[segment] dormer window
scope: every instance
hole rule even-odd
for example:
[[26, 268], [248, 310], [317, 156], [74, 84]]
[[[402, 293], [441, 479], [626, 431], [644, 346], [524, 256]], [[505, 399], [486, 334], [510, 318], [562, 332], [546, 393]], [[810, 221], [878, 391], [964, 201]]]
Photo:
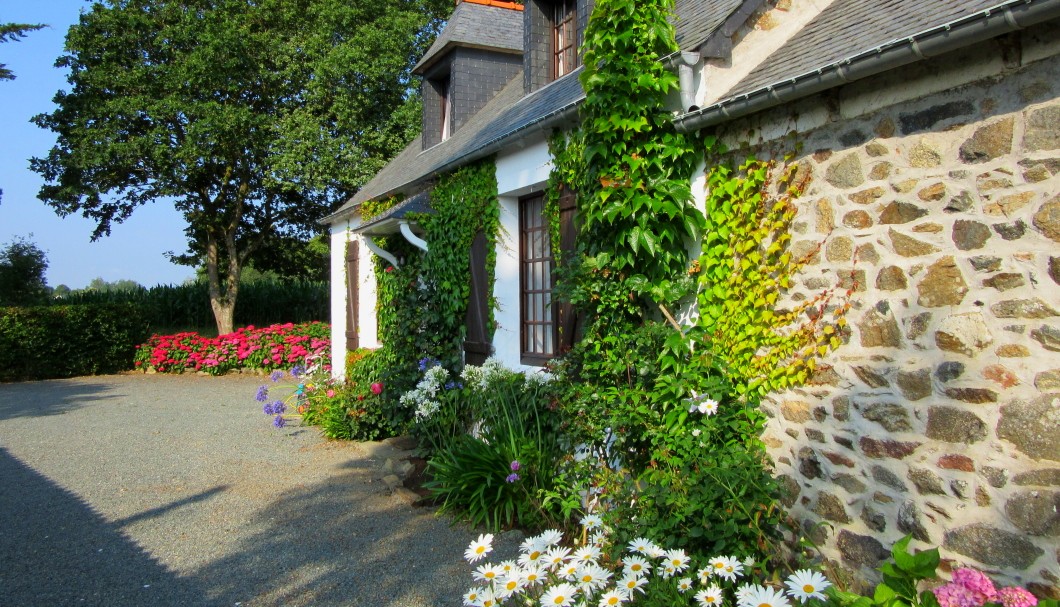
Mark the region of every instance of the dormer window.
[[553, 8], [552, 22], [553, 38], [553, 79], [556, 79], [574, 70], [579, 64], [579, 58], [577, 50], [577, 5], [576, 0], [557, 0]]
[[450, 78], [446, 77], [438, 82], [436, 86], [439, 95], [440, 129], [440, 140], [443, 141], [449, 138], [452, 132], [452, 99], [450, 83]]

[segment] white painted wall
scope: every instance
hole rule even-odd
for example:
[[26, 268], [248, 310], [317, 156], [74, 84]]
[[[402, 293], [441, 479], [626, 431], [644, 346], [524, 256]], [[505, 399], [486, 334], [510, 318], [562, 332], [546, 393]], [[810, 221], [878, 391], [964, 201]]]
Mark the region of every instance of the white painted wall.
[[496, 160], [496, 171], [500, 204], [500, 219], [501, 233], [498, 239], [496, 277], [494, 292], [498, 308], [495, 312], [497, 326], [493, 340], [494, 354], [506, 367], [516, 370], [536, 370], [540, 367], [521, 365], [520, 360], [520, 323], [518, 238], [519, 232], [518, 209], [518, 198], [530, 194], [544, 190], [553, 164], [543, 135], [518, 148], [501, 153]]
[[[363, 241], [361, 237], [351, 232], [360, 223], [358, 219], [330, 225], [330, 241], [331, 245], [330, 260], [330, 278], [331, 344], [333, 367], [332, 376], [338, 379], [343, 377], [345, 372], [346, 346], [346, 315], [347, 301], [345, 255], [347, 241]], [[372, 348], [379, 348], [376, 312], [376, 286], [373, 261], [374, 257], [364, 244], [360, 242], [359, 283], [359, 304], [358, 317], [360, 324], [359, 335], [361, 347]]]

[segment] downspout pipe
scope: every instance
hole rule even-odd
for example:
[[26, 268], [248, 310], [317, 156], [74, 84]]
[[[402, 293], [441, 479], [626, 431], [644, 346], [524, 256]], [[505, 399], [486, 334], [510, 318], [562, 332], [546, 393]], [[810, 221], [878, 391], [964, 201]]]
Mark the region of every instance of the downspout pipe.
[[675, 118], [674, 122], [678, 132], [691, 132], [787, 103], [838, 86], [900, 67], [923, 59], [940, 55], [1060, 17], [1060, 0], [1013, 0], [916, 34], [855, 55], [785, 81], [772, 84], [739, 96], [725, 100]]
[[364, 241], [368, 249], [372, 251], [376, 255], [388, 261], [393, 267], [398, 268], [400, 265], [396, 257], [383, 249], [376, 243], [372, 237], [365, 236]]
[[399, 228], [401, 233], [408, 242], [425, 252], [428, 250], [428, 245], [426, 241], [420, 238], [415, 234], [412, 231], [408, 221], [403, 220], [399, 222]]
[[699, 52], [682, 51], [672, 54], [665, 58], [664, 63], [671, 69], [678, 71], [681, 106], [682, 110], [687, 112], [696, 110], [694, 80], [694, 68], [701, 62], [701, 56]]

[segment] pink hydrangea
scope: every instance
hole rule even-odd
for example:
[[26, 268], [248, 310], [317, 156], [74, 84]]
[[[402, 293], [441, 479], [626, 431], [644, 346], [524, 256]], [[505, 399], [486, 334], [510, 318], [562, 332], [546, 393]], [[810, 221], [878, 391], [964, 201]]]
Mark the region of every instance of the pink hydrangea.
[[1027, 590], [1017, 587], [1004, 587], [999, 592], [999, 597], [1004, 607], [1035, 607], [1038, 602], [1037, 598]]
[[979, 601], [976, 593], [961, 585], [951, 582], [934, 589], [933, 591], [941, 607], [981, 607], [983, 603]]
[[984, 574], [976, 569], [968, 568], [961, 568], [954, 571], [952, 575], [952, 583], [962, 586], [975, 594], [979, 605], [989, 602], [997, 602], [999, 599], [998, 593], [992, 581]]

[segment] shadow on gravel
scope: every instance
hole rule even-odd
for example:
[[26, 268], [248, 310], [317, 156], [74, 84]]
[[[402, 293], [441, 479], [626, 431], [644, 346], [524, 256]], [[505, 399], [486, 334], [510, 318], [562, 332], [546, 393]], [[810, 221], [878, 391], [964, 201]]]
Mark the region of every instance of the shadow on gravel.
[[51, 380], [0, 384], [0, 421], [23, 417], [37, 417], [58, 415], [81, 408], [92, 402], [123, 397], [125, 395], [113, 393], [112, 388], [101, 382], [90, 382], [74, 379], [72, 380]]
[[117, 606], [136, 605], [171, 606], [206, 605], [203, 592], [191, 581], [176, 576], [94, 511], [80, 498], [37, 473], [0, 447], [0, 512], [4, 512], [5, 520], [0, 537], [0, 603], [5, 607], [37, 607], [43, 605]]
[[471, 532], [462, 527], [451, 527], [423, 509], [413, 509], [400, 500], [377, 494], [358, 501], [355, 486], [365, 483], [364, 472], [354, 472], [361, 462], [353, 461], [325, 483], [279, 495], [263, 516], [267, 531], [248, 538], [236, 555], [214, 561], [191, 575], [210, 595], [230, 605], [240, 602], [245, 606], [305, 606], [386, 607], [410, 605], [440, 607], [457, 606], [472, 580], [462, 554]]

